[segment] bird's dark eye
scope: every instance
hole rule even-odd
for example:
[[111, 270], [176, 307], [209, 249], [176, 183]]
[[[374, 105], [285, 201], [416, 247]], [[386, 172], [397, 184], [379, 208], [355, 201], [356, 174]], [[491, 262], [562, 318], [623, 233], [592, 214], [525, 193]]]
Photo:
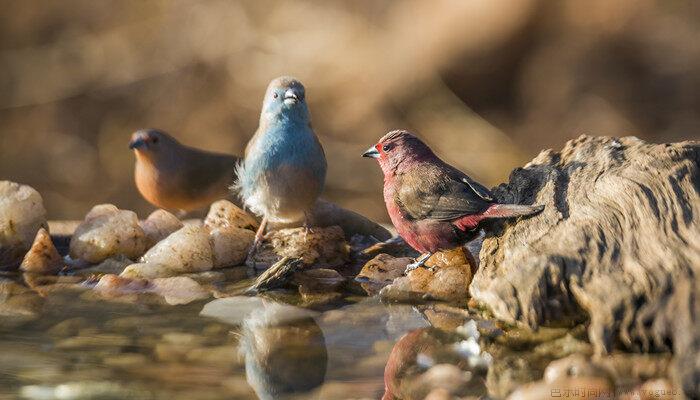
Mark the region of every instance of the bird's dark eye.
[[273, 98], [276, 98], [274, 99], [278, 98], [279, 94], [275, 92], [274, 94], [273, 92]]
[[153, 137], [151, 141], [155, 144], [158, 143], [159, 140], [158, 137]]
[[390, 144], [386, 144], [382, 146], [382, 150], [386, 152], [391, 150], [394, 147]]

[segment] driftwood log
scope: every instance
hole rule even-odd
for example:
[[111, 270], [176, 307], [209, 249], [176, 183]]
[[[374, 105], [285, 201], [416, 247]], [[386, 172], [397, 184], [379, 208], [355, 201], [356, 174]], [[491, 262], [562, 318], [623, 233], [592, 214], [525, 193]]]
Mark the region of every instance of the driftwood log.
[[495, 196], [506, 203], [545, 204], [544, 212], [534, 217], [518, 221], [498, 222], [493, 232], [485, 238], [480, 255], [480, 268], [469, 288], [472, 296], [491, 310], [498, 319], [535, 328], [542, 324], [567, 318], [588, 318], [590, 340], [599, 354], [605, 354], [617, 346], [636, 351], [656, 351], [671, 350], [675, 354], [674, 379], [688, 397], [700, 398], [700, 141], [669, 144], [649, 144], [634, 137], [616, 138], [582, 136], [567, 143], [561, 152], [544, 151], [525, 167], [512, 172], [509, 183], [495, 188]]

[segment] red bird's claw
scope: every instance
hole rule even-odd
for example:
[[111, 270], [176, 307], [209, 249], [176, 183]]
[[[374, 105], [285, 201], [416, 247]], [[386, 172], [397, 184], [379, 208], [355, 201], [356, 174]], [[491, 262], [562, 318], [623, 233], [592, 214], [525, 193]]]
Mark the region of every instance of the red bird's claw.
[[407, 265], [406, 269], [405, 269], [404, 273], [407, 274], [412, 271], [421, 267], [431, 272], [435, 272], [436, 271], [436, 267], [432, 266], [427, 266], [423, 264], [416, 262]]
[[415, 262], [407, 265], [404, 273], [407, 274], [412, 271], [418, 268], [419, 267], [418, 263], [416, 263]]

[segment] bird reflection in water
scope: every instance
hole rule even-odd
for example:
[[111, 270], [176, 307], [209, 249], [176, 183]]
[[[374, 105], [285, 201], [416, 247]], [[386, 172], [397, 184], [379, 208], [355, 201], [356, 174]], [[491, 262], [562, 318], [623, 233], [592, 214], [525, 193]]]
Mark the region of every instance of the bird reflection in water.
[[[243, 322], [242, 331], [241, 350], [244, 356], [247, 381], [261, 400], [291, 398], [311, 391], [321, 385], [325, 379], [328, 361], [325, 339], [321, 329], [311, 316], [289, 316], [289, 307], [273, 303], [266, 305], [264, 309], [253, 313]], [[309, 395], [301, 398], [315, 398]]]
[[[476, 322], [466, 320], [462, 316], [400, 304], [388, 305], [380, 303], [376, 298], [322, 313], [258, 297], [232, 297], [213, 300], [204, 307], [200, 315], [220, 320], [240, 328], [240, 351], [245, 363], [247, 382], [260, 399], [322, 399], [326, 400], [347, 398], [349, 389], [353, 398], [376, 398], [402, 400], [422, 399], [437, 390], [453, 396], [481, 396], [486, 394], [485, 378], [488, 368], [487, 353], [481, 350]], [[387, 343], [394, 343], [389, 355], [385, 347]]]
[[436, 328], [429, 327], [414, 330], [403, 335], [394, 345], [387, 361], [384, 373], [385, 392], [381, 400], [402, 400], [423, 399], [435, 390], [453, 396], [477, 396], [485, 393], [484, 380], [486, 369], [474, 366], [455, 350], [455, 345], [460, 339], [453, 333]]

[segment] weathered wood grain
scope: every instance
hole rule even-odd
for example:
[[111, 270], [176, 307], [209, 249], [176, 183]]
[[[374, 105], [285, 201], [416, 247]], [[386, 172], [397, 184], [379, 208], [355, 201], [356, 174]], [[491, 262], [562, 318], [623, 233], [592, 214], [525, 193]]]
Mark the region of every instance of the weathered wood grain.
[[598, 353], [606, 353], [618, 345], [634, 351], [672, 350], [675, 354], [675, 378], [689, 397], [700, 397], [700, 223], [700, 142], [650, 144], [633, 137], [616, 138], [582, 136], [567, 143], [562, 152], [544, 151], [526, 166], [512, 172], [509, 183], [495, 189], [496, 196], [505, 203], [545, 204], [545, 210], [537, 216], [519, 221], [499, 222], [493, 234], [486, 236], [480, 255], [480, 268], [470, 287], [471, 296], [489, 307], [497, 318], [535, 328], [542, 324], [567, 318], [589, 317], [589, 337]]

